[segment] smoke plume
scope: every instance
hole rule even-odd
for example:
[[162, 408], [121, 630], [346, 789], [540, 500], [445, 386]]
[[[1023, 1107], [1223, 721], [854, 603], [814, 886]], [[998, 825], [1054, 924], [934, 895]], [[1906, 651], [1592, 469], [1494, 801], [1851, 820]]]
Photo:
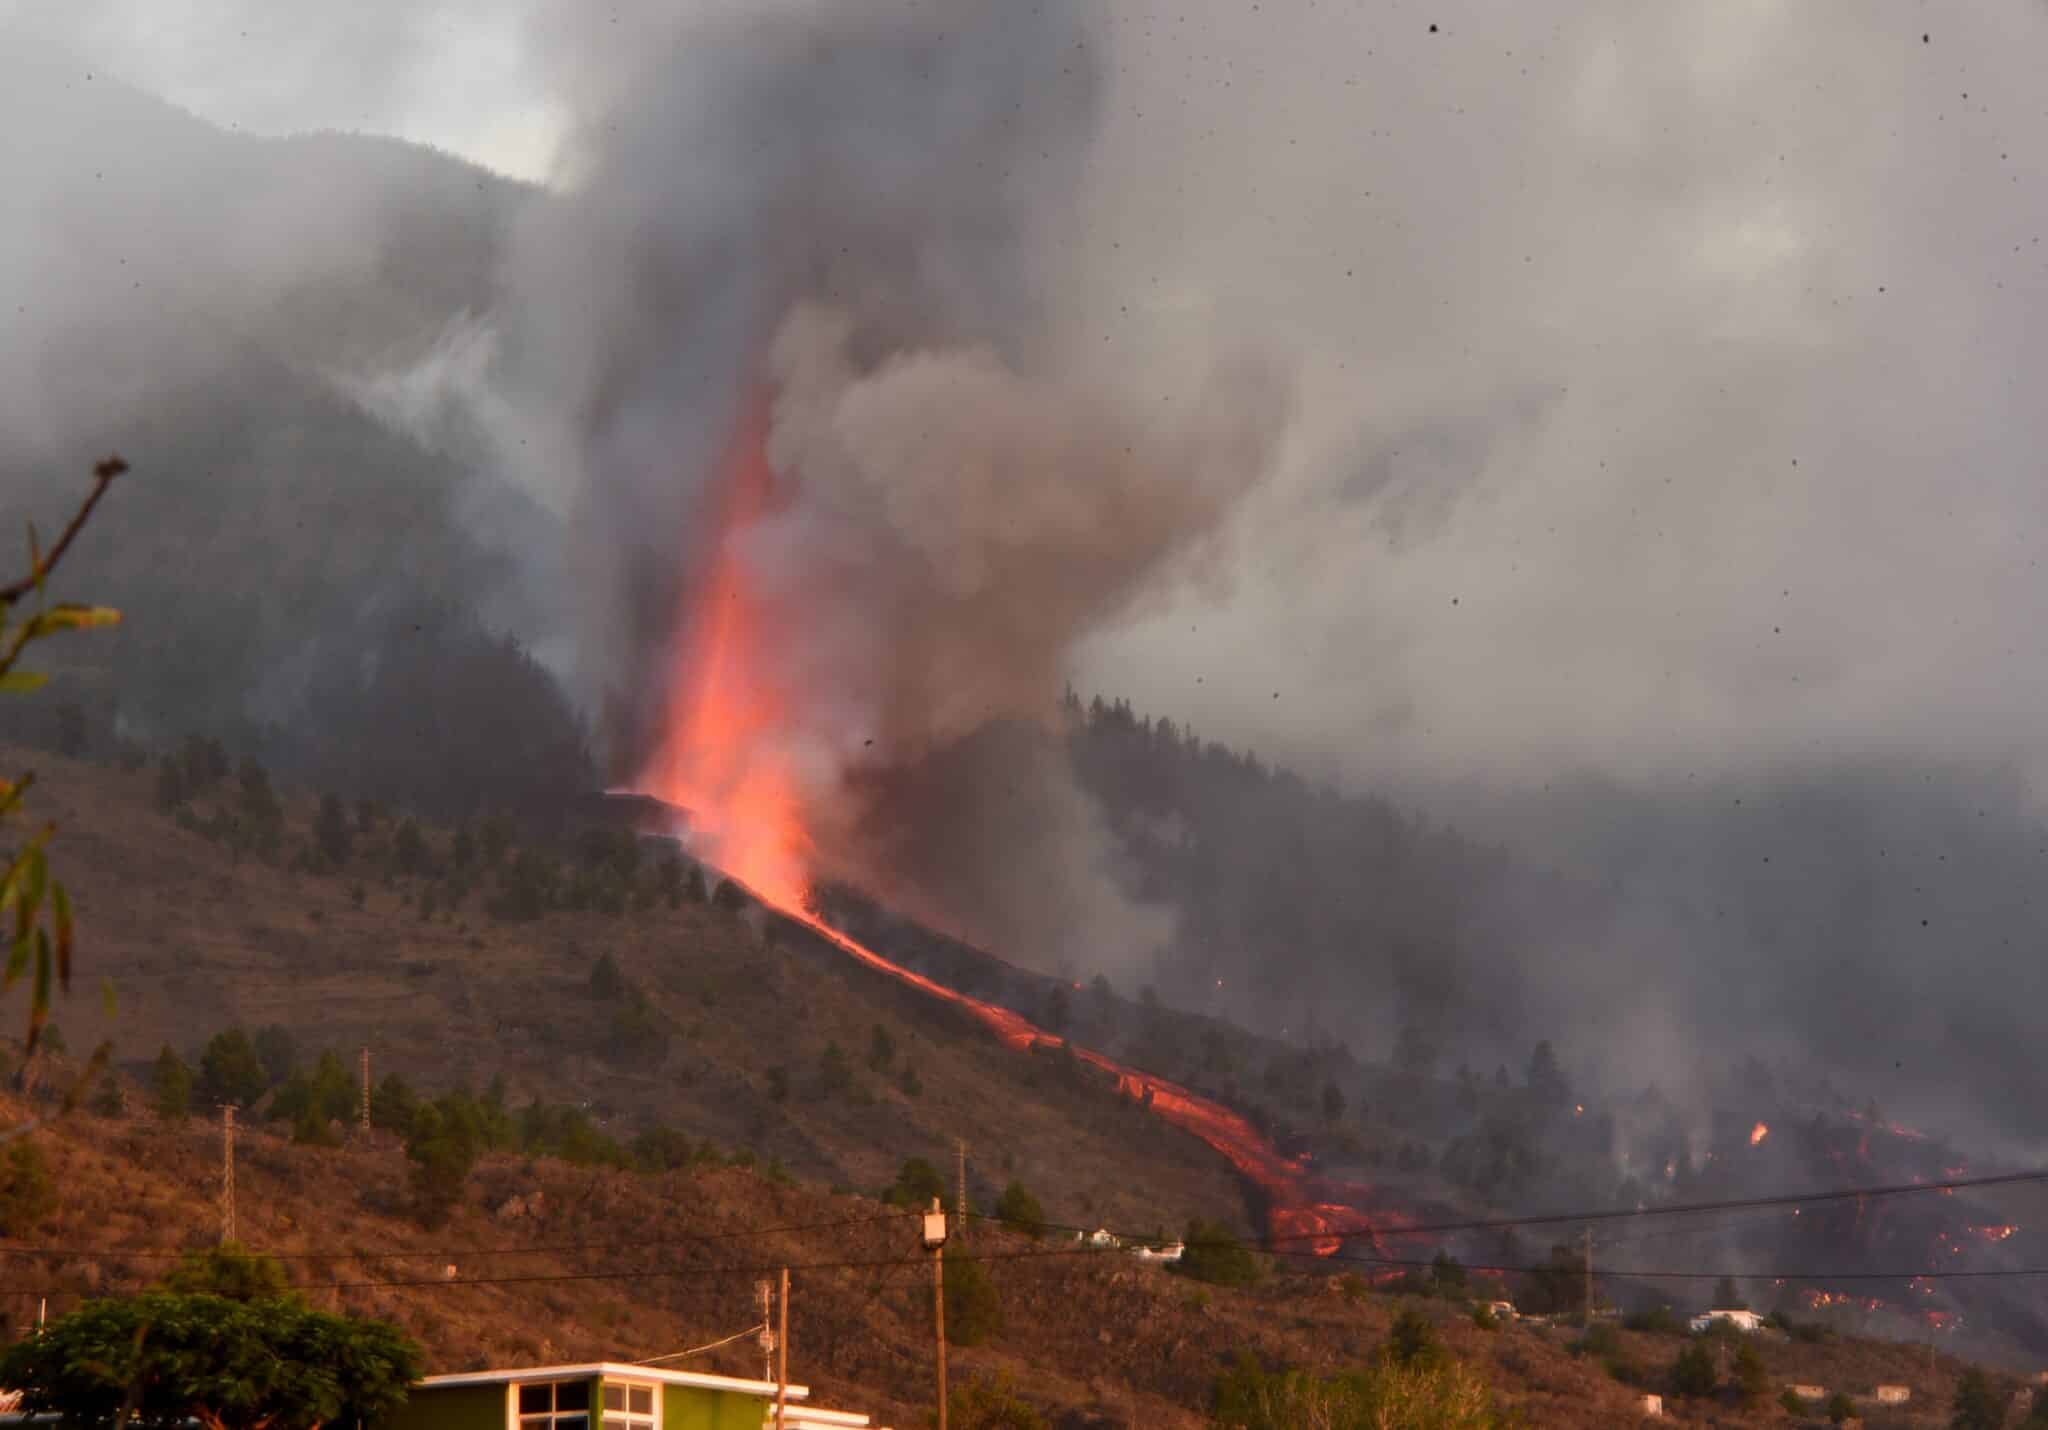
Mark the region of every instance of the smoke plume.
[[[671, 737], [687, 620], [726, 594], [706, 584], [717, 559], [761, 607], [746, 636], [779, 713], [750, 736], [755, 757], [793, 771], [818, 871], [898, 891], [871, 831], [887, 815], [853, 794], [852, 773], [921, 758], [999, 720], [1051, 720], [1074, 647], [1194, 564], [1238, 500], [1269, 468], [1285, 409], [1283, 384], [1262, 366], [1233, 363], [1172, 406], [1144, 403], [1131, 385], [1073, 362], [1035, 300], [1059, 275], [1071, 193], [1090, 151], [1101, 76], [1080, 6], [977, 3], [933, 12], [893, 3], [681, 25], [643, 20], [627, 50], [574, 51], [563, 73], [594, 108], [573, 141], [562, 201], [539, 213], [514, 270], [531, 349], [533, 387], [578, 434], [585, 680], [607, 697], [614, 768], [636, 775]], [[1057, 768], [1043, 770], [1063, 878], [1080, 904], [1149, 948], [1166, 927], [1120, 894], [1085, 795]], [[735, 532], [719, 526], [726, 455], [753, 391], [773, 394], [765, 453], [777, 488], [769, 513]], [[913, 904], [984, 937], [1024, 935], [1027, 956], [1057, 942], [901, 891]]]

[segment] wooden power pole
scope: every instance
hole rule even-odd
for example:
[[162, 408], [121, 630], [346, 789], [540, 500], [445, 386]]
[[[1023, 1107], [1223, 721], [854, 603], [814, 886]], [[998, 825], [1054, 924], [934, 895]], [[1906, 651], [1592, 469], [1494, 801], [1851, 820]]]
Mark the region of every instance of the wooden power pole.
[[943, 1297], [943, 1250], [947, 1233], [945, 1212], [940, 1198], [933, 1197], [930, 1211], [923, 1217], [923, 1237], [925, 1246], [931, 1251], [933, 1268], [934, 1314], [938, 1400], [937, 1430], [947, 1430], [948, 1399]]
[[778, 1307], [776, 1397], [774, 1430], [786, 1430], [786, 1395], [788, 1379], [787, 1365], [789, 1281], [789, 1271], [785, 1266], [780, 1273], [780, 1289]]

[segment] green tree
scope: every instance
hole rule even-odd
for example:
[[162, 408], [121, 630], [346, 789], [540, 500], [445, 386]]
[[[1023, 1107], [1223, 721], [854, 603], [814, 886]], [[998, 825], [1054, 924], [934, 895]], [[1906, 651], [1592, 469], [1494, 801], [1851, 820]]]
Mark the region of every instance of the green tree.
[[418, 1346], [391, 1325], [316, 1311], [294, 1298], [237, 1301], [225, 1297], [156, 1291], [133, 1297], [91, 1301], [0, 1356], [0, 1382], [20, 1389], [24, 1413], [60, 1415], [70, 1425], [106, 1426], [117, 1422], [125, 1408], [142, 1425], [169, 1427], [193, 1419], [209, 1430], [310, 1430], [319, 1425], [377, 1421], [401, 1404], [422, 1366]]
[[1413, 1308], [1401, 1311], [1392, 1322], [1383, 1352], [1387, 1359], [1402, 1365], [1424, 1364], [1442, 1357], [1443, 1353], [1431, 1321]]
[[1341, 1091], [1334, 1082], [1325, 1082], [1321, 1098], [1323, 1115], [1326, 1122], [1335, 1123], [1342, 1119], [1345, 1108], [1345, 1100]]
[[1718, 1372], [1712, 1350], [1704, 1341], [1694, 1340], [1686, 1345], [1675, 1358], [1670, 1371], [1670, 1385], [1675, 1394], [1684, 1397], [1698, 1397], [1712, 1394], [1718, 1382]]
[[165, 1120], [182, 1121], [189, 1115], [193, 1084], [191, 1070], [167, 1043], [162, 1047], [154, 1066], [152, 1082], [152, 1106], [157, 1115]]
[[108, 1072], [100, 1080], [89, 1105], [92, 1112], [98, 1116], [112, 1118], [124, 1116], [127, 1111], [126, 1093], [118, 1077]]
[[996, 1203], [995, 1213], [999, 1220], [1035, 1239], [1041, 1237], [1045, 1229], [1045, 1217], [1038, 1199], [1029, 1192], [1019, 1180], [1011, 1180]]
[[593, 965], [587, 981], [588, 991], [592, 997], [602, 1000], [612, 1000], [622, 997], [627, 990], [626, 981], [611, 953], [607, 952], [600, 955]]
[[422, 1226], [431, 1229], [444, 1225], [461, 1201], [479, 1150], [473, 1131], [459, 1117], [452, 1118], [439, 1106], [422, 1107], [415, 1115], [405, 1151], [413, 1165], [409, 1177], [414, 1203], [414, 1215]]
[[427, 871], [429, 864], [427, 845], [416, 819], [409, 816], [400, 822], [393, 836], [392, 854], [394, 866], [400, 874], [410, 876], [418, 875]]
[[297, 1045], [291, 1034], [280, 1025], [271, 1024], [257, 1030], [252, 1039], [253, 1048], [267, 1080], [272, 1086], [285, 1082], [296, 1069]]
[[1541, 1102], [1554, 1105], [1570, 1101], [1571, 1092], [1552, 1044], [1547, 1039], [1538, 1042], [1532, 1054], [1527, 1074], [1528, 1086], [1532, 1094]]
[[868, 1059], [869, 1068], [877, 1073], [885, 1073], [893, 1064], [896, 1052], [895, 1041], [884, 1025], [877, 1023], [872, 1026]]
[[1440, 1295], [1461, 1295], [1467, 1287], [1468, 1277], [1465, 1267], [1446, 1251], [1440, 1249], [1432, 1261], [1431, 1275], [1434, 1288]]
[[2005, 1417], [2005, 1407], [1987, 1373], [1979, 1367], [1964, 1372], [1958, 1383], [1952, 1403], [1951, 1430], [2001, 1430]]
[[178, 1262], [159, 1279], [158, 1288], [167, 1292], [218, 1297], [241, 1302], [260, 1301], [284, 1297], [292, 1293], [289, 1280], [281, 1264], [273, 1257], [249, 1251], [238, 1242], [226, 1242], [212, 1247], [185, 1252]]
[[171, 756], [167, 754], [159, 757], [154, 799], [159, 809], [167, 814], [175, 811], [185, 804], [189, 796], [182, 766]]
[[1752, 1342], [1745, 1341], [1738, 1346], [1733, 1361], [1733, 1371], [1735, 1383], [1744, 1401], [1754, 1404], [1768, 1392], [1769, 1374], [1762, 1357]]
[[885, 1201], [914, 1210], [923, 1210], [935, 1199], [943, 1200], [946, 1190], [943, 1177], [927, 1159], [912, 1157], [903, 1163], [894, 1182], [885, 1194]]
[[1856, 1418], [1856, 1406], [1854, 1400], [1844, 1392], [1836, 1391], [1829, 1397], [1825, 1408], [1827, 1417], [1832, 1424], [1840, 1425], [1851, 1419]]
[[394, 1073], [386, 1075], [373, 1089], [371, 1100], [371, 1119], [373, 1127], [402, 1134], [409, 1134], [418, 1104], [418, 1098], [403, 1078]]
[[353, 850], [353, 834], [343, 802], [338, 795], [330, 793], [322, 797], [313, 825], [313, 834], [317, 848], [326, 861], [337, 868], [345, 866]]
[[40, 1147], [25, 1139], [17, 1139], [0, 1157], [0, 1235], [23, 1238], [56, 1209], [58, 1199], [53, 1180]]
[[245, 757], [238, 770], [241, 813], [244, 826], [243, 837], [250, 847], [267, 849], [273, 846], [283, 820], [283, 809], [272, 787], [266, 769], [252, 757]]
[[1195, 1218], [1188, 1222], [1184, 1237], [1184, 1252], [1176, 1267], [1182, 1274], [1207, 1283], [1232, 1286], [1251, 1285], [1261, 1278], [1261, 1268], [1255, 1254], [1243, 1245], [1226, 1225]]
[[263, 1095], [269, 1085], [264, 1067], [248, 1034], [237, 1026], [216, 1034], [202, 1051], [197, 1092], [205, 1103], [230, 1103], [245, 1107]]
[[827, 1098], [842, 1096], [851, 1091], [854, 1079], [852, 1067], [845, 1053], [836, 1041], [829, 1041], [819, 1058], [817, 1080], [820, 1096]]
[[991, 1277], [982, 1263], [970, 1258], [954, 1244], [949, 1244], [944, 1253], [943, 1293], [946, 1340], [951, 1344], [970, 1347], [979, 1345], [1002, 1331], [1003, 1321], [999, 1297]]

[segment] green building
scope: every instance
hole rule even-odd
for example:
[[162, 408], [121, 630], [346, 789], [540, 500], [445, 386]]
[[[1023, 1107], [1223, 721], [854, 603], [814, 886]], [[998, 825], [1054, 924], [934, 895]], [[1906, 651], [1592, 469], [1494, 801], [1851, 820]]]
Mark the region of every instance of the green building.
[[[413, 1386], [407, 1403], [379, 1426], [380, 1430], [773, 1430], [777, 1387], [774, 1382], [607, 1362], [433, 1375]], [[871, 1425], [869, 1415], [810, 1407], [808, 1387], [793, 1384], [786, 1387], [786, 1430], [863, 1430]]]

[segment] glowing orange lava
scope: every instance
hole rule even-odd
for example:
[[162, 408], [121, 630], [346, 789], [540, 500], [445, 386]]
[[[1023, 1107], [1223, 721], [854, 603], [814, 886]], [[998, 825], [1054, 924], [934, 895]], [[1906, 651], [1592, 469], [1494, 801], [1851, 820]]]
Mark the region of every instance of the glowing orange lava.
[[[792, 710], [773, 676], [773, 639], [779, 617], [755, 589], [744, 556], [748, 536], [776, 509], [775, 477], [766, 454], [770, 402], [764, 391], [748, 402], [724, 465], [722, 506], [699, 586], [691, 592], [671, 693], [669, 730], [639, 783], [644, 792], [689, 812], [694, 850], [768, 904], [867, 966], [971, 1013], [1014, 1050], [1057, 1039], [1010, 1009], [979, 1000], [900, 966], [818, 919], [806, 906], [807, 866], [814, 847], [805, 832], [801, 791], [789, 758]], [[1240, 1114], [1168, 1081], [1077, 1046], [1073, 1055], [1113, 1077], [1119, 1090], [1219, 1152], [1267, 1198], [1270, 1238], [1287, 1248], [1305, 1247], [1319, 1255], [1334, 1254], [1349, 1236], [1374, 1237], [1365, 1209], [1374, 1188], [1314, 1177], [1301, 1160], [1285, 1157]], [[1372, 1219], [1384, 1228], [1402, 1220], [1375, 1209]]]
[[694, 842], [702, 855], [781, 907], [801, 906], [808, 849], [797, 790], [785, 750], [788, 728], [786, 701], [762, 667], [770, 616], [754, 590], [740, 552], [748, 535], [774, 508], [774, 475], [765, 454], [770, 402], [763, 391], [747, 402], [725, 463], [723, 506], [702, 583], [690, 596], [690, 607], [672, 691], [668, 735], [642, 780], [646, 792], [690, 812]]
[[1769, 1129], [1766, 1123], [1759, 1121], [1754, 1126], [1749, 1136], [1749, 1142], [1751, 1146], [1756, 1146], [1765, 1140], [1769, 1133]]

